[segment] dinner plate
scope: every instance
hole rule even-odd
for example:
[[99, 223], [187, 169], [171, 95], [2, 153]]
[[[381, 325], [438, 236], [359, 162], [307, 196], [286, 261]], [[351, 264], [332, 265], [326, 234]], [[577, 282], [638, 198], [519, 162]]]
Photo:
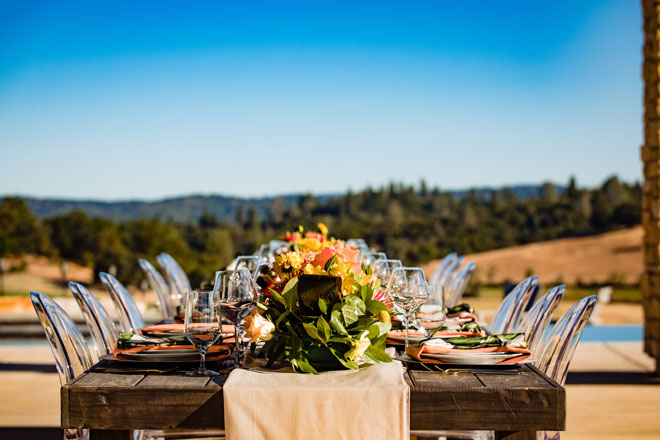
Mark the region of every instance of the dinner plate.
[[182, 349], [180, 350], [165, 351], [161, 350], [146, 350], [136, 353], [122, 353], [122, 356], [126, 358], [144, 361], [152, 361], [156, 362], [169, 361], [192, 361], [201, 359], [198, 351], [194, 349]]
[[[170, 331], [155, 331], [153, 332], [143, 332], [144, 336], [160, 338], [170, 337], [183, 336], [186, 334], [182, 332]], [[232, 338], [234, 337], [234, 333], [223, 333], [222, 336], [223, 339]]]
[[[524, 354], [518, 353], [499, 353], [441, 353], [436, 354], [424, 353], [424, 357], [448, 363], [463, 365], [492, 365], [497, 364], [503, 361], [512, 359], [518, 357], [524, 356]], [[518, 363], [526, 363], [529, 359], [524, 360]]]

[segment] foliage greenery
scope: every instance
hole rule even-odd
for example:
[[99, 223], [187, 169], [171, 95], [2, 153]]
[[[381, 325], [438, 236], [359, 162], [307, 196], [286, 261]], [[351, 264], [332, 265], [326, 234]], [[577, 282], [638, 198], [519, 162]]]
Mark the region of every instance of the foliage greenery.
[[351, 192], [332, 198], [318, 199], [310, 195], [300, 196], [297, 204], [284, 204], [275, 197], [265, 215], [260, 215], [252, 208], [246, 213], [240, 206], [234, 221], [222, 222], [206, 212], [195, 221], [181, 222], [153, 219], [143, 219], [118, 222], [102, 218], [94, 218], [79, 210], [43, 219], [34, 216], [21, 198], [5, 197], [0, 205], [0, 256], [30, 253], [65, 259], [92, 267], [96, 275], [114, 265], [119, 280], [137, 286], [144, 278], [137, 263], [137, 258], [146, 258], [155, 263], [155, 255], [167, 251], [179, 261], [194, 285], [210, 280], [215, 270], [228, 264], [236, 254], [252, 253], [262, 243], [277, 237], [280, 232], [298, 224], [308, 227], [322, 221], [339, 237], [364, 237], [371, 245], [387, 250], [388, 254], [414, 265], [442, 257], [452, 250], [464, 254], [543, 240], [599, 233], [616, 228], [640, 224], [641, 190], [639, 184], [627, 184], [613, 177], [594, 189], [578, 188], [574, 179], [562, 190], [548, 183], [541, 186], [538, 196], [522, 199], [510, 190], [483, 192], [471, 191], [460, 197], [428, 187], [423, 181], [416, 187], [394, 183], [377, 189], [369, 188], [357, 193]]

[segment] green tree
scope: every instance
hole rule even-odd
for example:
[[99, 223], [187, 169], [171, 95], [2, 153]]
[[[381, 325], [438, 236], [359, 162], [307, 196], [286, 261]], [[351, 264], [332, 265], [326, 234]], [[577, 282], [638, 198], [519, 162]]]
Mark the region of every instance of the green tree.
[[48, 236], [41, 223], [33, 214], [23, 199], [15, 197], [5, 197], [0, 206], [0, 256], [7, 254], [12, 254], [17, 255], [25, 253], [48, 254], [52, 254], [52, 247]]

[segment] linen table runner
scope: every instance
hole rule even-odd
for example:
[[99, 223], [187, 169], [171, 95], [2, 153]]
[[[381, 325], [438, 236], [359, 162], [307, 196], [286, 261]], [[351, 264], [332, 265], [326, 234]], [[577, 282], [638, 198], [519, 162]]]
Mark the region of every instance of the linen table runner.
[[370, 440], [395, 439], [405, 440], [409, 439], [409, 389], [403, 378], [404, 369], [399, 362], [373, 364], [358, 371], [348, 370], [326, 372], [316, 375], [238, 370], [232, 371], [223, 388], [225, 428], [227, 440], [296, 439]]

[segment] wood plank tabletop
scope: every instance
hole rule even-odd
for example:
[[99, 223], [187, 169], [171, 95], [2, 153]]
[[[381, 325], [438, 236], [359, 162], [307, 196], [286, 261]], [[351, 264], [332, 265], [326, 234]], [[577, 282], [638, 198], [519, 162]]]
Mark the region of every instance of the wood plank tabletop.
[[[411, 389], [410, 430], [458, 430], [471, 429], [503, 431], [565, 430], [565, 389], [530, 365], [522, 365], [520, 374], [497, 374], [473, 373], [446, 374], [440, 372], [407, 370], [405, 378]], [[182, 375], [144, 374], [117, 374], [88, 372], [61, 388], [61, 424], [63, 428], [80, 428], [110, 430], [133, 429], [224, 429], [222, 386], [223, 379], [213, 378], [186, 377]]]

